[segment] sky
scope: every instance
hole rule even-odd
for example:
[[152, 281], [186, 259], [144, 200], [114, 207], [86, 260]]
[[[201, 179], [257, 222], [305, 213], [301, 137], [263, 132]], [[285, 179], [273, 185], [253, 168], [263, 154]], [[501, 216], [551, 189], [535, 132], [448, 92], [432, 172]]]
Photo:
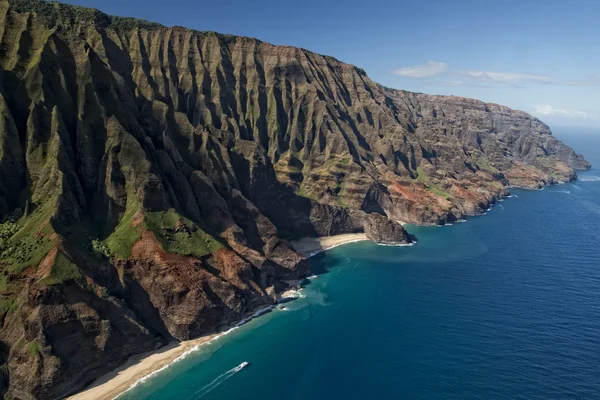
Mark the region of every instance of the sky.
[[71, 0], [65, 0], [72, 4], [97, 8], [109, 14], [142, 18], [169, 26], [177, 25], [197, 29], [254, 37], [271, 43], [305, 48], [363, 68], [373, 80], [393, 88], [428, 93], [471, 97], [527, 111], [551, 125], [600, 128], [600, 1], [580, 0], [557, 1], [553, 0], [369, 0], [326, 1], [308, 0], [285, 1], [280, 0]]

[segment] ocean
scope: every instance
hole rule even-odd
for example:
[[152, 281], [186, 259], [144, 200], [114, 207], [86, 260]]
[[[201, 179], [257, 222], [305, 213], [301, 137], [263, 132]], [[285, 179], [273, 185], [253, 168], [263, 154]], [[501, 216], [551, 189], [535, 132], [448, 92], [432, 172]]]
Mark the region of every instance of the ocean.
[[286, 310], [275, 310], [256, 319], [194, 353], [123, 395], [120, 399], [265, 399], [525, 399], [600, 399], [600, 131], [594, 135], [557, 135], [595, 164], [592, 170], [580, 173], [578, 182], [546, 188], [542, 191], [513, 190], [513, 196], [499, 203], [484, 216], [469, 218], [467, 222], [444, 227], [407, 227], [419, 240], [413, 247], [382, 247], [368, 242], [350, 243], [311, 258], [317, 277], [310, 280], [298, 299], [286, 304]]

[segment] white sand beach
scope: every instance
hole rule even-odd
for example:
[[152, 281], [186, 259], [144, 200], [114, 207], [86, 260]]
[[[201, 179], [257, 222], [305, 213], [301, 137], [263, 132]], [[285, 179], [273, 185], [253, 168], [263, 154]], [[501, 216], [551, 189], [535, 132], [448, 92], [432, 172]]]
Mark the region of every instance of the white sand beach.
[[[181, 357], [222, 334], [212, 334], [192, 340], [176, 343], [172, 343], [153, 351], [144, 353], [131, 357], [128, 362], [98, 379], [81, 392], [67, 398], [73, 400], [106, 400], [113, 399], [126, 391], [139, 381], [167, 367]], [[306, 258], [340, 245], [353, 242], [369, 240], [363, 232], [354, 234], [347, 234], [325, 237], [309, 237], [291, 242], [298, 253]]]
[[310, 257], [321, 252], [343, 244], [354, 242], [369, 240], [365, 233], [356, 233], [352, 234], [344, 234], [332, 236], [318, 237], [306, 237], [302, 239], [290, 242], [292, 245], [299, 254], [305, 257]]
[[214, 338], [218, 334], [213, 334], [198, 338], [193, 340], [169, 344], [154, 351], [144, 353], [134, 356], [125, 364], [102, 377], [97, 380], [90, 386], [83, 391], [68, 398], [75, 400], [106, 400], [113, 399], [124, 392], [141, 379], [164, 368], [175, 361], [179, 357]]

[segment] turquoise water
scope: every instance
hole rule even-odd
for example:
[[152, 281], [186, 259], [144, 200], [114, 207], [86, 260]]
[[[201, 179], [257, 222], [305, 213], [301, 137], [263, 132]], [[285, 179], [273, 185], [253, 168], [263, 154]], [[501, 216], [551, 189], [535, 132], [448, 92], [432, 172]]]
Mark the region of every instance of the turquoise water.
[[[600, 399], [600, 167], [600, 135], [564, 139], [587, 156], [597, 169], [580, 174], [581, 181], [536, 191], [513, 191], [517, 196], [500, 203], [484, 216], [470, 218], [468, 222], [440, 228], [410, 227], [420, 242], [414, 247], [382, 247], [366, 242], [344, 245], [312, 258], [313, 267], [319, 274], [303, 291], [305, 297], [287, 304], [288, 311], [276, 310], [255, 320], [183, 360], [124, 395], [122, 399], [370, 399]], [[245, 369], [233, 369], [245, 360], [252, 364]]]

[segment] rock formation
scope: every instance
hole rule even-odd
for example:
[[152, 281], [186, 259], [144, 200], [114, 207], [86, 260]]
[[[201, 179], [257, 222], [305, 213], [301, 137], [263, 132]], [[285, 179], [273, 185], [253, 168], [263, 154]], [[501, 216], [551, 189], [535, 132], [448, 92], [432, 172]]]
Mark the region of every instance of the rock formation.
[[532, 188], [575, 179], [574, 169], [590, 167], [583, 157], [553, 137], [545, 124], [524, 112], [465, 98], [434, 96], [389, 89], [371, 81], [362, 69], [302, 49], [268, 44], [254, 39], [163, 26], [139, 20], [108, 16], [96, 10], [34, 0], [0, 0], [0, 371], [0, 392], [14, 398], [57, 398], [73, 393], [134, 354], [152, 349], [170, 340], [184, 340], [215, 330], [261, 305], [270, 304], [288, 281], [305, 277], [311, 268], [287, 241], [299, 237], [365, 232], [372, 240], [388, 244], [411, 241], [398, 221], [426, 224], [441, 224], [481, 212], [513, 186]]

